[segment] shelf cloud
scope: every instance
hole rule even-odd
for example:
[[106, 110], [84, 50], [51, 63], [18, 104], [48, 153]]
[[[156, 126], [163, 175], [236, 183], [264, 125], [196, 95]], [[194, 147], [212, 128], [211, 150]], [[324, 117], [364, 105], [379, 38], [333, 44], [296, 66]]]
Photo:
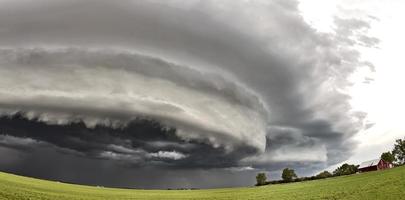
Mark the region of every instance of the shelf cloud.
[[[354, 145], [352, 138], [358, 131], [366, 127], [364, 120], [366, 113], [353, 110], [350, 105], [347, 90], [350, 85], [349, 77], [359, 68], [373, 69], [372, 64], [362, 60], [353, 45], [375, 46], [379, 40], [368, 36], [369, 22], [358, 19], [335, 19], [335, 33], [319, 33], [305, 22], [299, 13], [296, 1], [157, 1], [153, 0], [133, 1], [127, 0], [116, 2], [101, 0], [80, 1], [50, 0], [24, 1], [0, 1], [0, 155], [19, 154], [21, 159], [4, 159], [0, 164], [1, 169], [38, 177], [60, 179], [82, 183], [142, 187], [171, 187], [182, 186], [205, 187], [245, 184], [243, 179], [232, 178], [232, 173], [242, 173], [241, 177], [253, 174], [258, 170], [274, 171], [286, 166], [313, 166], [299, 171], [304, 174], [338, 163], [348, 158]], [[120, 171], [124, 174], [136, 173], [131, 177], [118, 180], [105, 170]], [[191, 180], [196, 179], [209, 172], [211, 177], [190, 185]], [[226, 181], [215, 184], [209, 182], [219, 176], [226, 177]], [[106, 173], [105, 178], [93, 178], [96, 172]], [[143, 173], [153, 169], [152, 177], [145, 177]], [[78, 163], [73, 167], [69, 165], [63, 166], [63, 162]], [[184, 180], [178, 180], [179, 173], [185, 173]], [[40, 160], [28, 167], [27, 163], [36, 159]], [[49, 164], [45, 174], [43, 167], [45, 162]], [[159, 177], [164, 183], [156, 183]], [[77, 173], [81, 176], [66, 176]]]

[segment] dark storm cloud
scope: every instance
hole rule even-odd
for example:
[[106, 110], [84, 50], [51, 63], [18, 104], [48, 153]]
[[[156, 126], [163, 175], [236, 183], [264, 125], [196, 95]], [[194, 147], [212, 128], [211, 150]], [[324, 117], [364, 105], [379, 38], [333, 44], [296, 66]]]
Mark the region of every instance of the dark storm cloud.
[[175, 130], [171, 128], [165, 127], [155, 121], [144, 119], [135, 119], [129, 122], [127, 126], [116, 129], [100, 125], [93, 128], [87, 128], [84, 123], [80, 122], [63, 125], [49, 125], [34, 119], [29, 120], [19, 113], [13, 116], [0, 118], [0, 125], [2, 133], [0, 136], [0, 145], [12, 148], [28, 151], [40, 147], [46, 146], [50, 148], [54, 148], [61, 153], [74, 155], [96, 159], [116, 160], [122, 164], [132, 168], [147, 167], [165, 167], [173, 169], [177, 169], [202, 168], [206, 169], [213, 168], [224, 168], [238, 166], [238, 161], [242, 158], [257, 152], [255, 148], [246, 147], [230, 152], [221, 147], [214, 148], [208, 140], [204, 141], [198, 140], [185, 140], [175, 135]]
[[[75, 157], [72, 163], [84, 158], [89, 167], [105, 161], [113, 171], [123, 168], [127, 174], [134, 165], [140, 172], [151, 166], [158, 175], [170, 169], [177, 170], [175, 174], [166, 176], [165, 180], [185, 184], [202, 174], [208, 173], [229, 177], [235, 169], [246, 169], [245, 175], [255, 173], [251, 169], [273, 171], [288, 166], [296, 168], [304, 175], [347, 159], [354, 145], [351, 137], [364, 127], [364, 113], [352, 111], [346, 91], [351, 84], [347, 78], [360, 67], [374, 69], [371, 63], [360, 60], [360, 53], [353, 49], [354, 45], [375, 47], [379, 40], [368, 36], [369, 22], [363, 20], [335, 18], [335, 33], [319, 33], [304, 22], [298, 11], [296, 1], [192, 1], [182, 2], [174, 0], [168, 1], [54, 1], [40, 0], [35, 3], [6, 1], [0, 3], [0, 112], [2, 116], [1, 145], [16, 149], [40, 143], [41, 152], [54, 148], [64, 149], [61, 158]], [[27, 154], [13, 165], [16, 172], [35, 174], [36, 170], [23, 167], [24, 161], [38, 157], [41, 153], [35, 153], [31, 157]], [[114, 180], [111, 185], [127, 185], [130, 179], [123, 178], [121, 184]], [[89, 183], [91, 175], [73, 180]], [[175, 176], [182, 173], [186, 174], [184, 183]], [[60, 169], [54, 176], [67, 178]], [[43, 153], [44, 158], [55, 159], [55, 155]], [[210, 179], [206, 179], [199, 186], [209, 186]], [[114, 178], [108, 175], [102, 183]], [[143, 174], [135, 174], [140, 179], [145, 179]], [[221, 185], [231, 184], [232, 178]], [[80, 171], [78, 167], [68, 173]], [[56, 163], [55, 168], [64, 168]], [[121, 162], [123, 166], [112, 163]]]
[[245, 156], [256, 152], [254, 148], [228, 153], [222, 148], [213, 148], [208, 141], [185, 141], [174, 134], [175, 130], [170, 128], [164, 127], [157, 122], [145, 119], [136, 119], [132, 121], [124, 128], [115, 129], [101, 125], [93, 128], [87, 128], [84, 123], [80, 122], [66, 125], [49, 125], [34, 119], [29, 120], [18, 113], [11, 117], [0, 117], [0, 124], [3, 135], [0, 135], [0, 144], [11, 148], [31, 150], [40, 146], [46, 146], [55, 148], [62, 153], [69, 154], [76, 154], [83, 157], [87, 157], [97, 159], [107, 159], [116, 160], [133, 167], [140, 167], [145, 165], [152, 166], [160, 166], [180, 168], [224, 168], [238, 165], [237, 161]]

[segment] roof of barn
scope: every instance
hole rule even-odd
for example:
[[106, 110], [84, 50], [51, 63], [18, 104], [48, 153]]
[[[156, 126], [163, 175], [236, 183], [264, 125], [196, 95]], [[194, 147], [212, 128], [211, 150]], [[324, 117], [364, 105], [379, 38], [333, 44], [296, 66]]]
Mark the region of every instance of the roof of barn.
[[361, 163], [359, 167], [359, 169], [368, 167], [375, 166], [379, 163], [381, 159], [373, 159], [375, 160], [366, 161]]

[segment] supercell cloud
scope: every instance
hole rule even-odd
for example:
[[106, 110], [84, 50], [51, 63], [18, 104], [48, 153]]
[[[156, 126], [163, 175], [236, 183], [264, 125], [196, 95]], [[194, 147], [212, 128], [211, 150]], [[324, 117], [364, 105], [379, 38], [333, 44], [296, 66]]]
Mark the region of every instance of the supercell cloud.
[[[132, 187], [203, 187], [247, 185], [246, 179], [259, 170], [274, 171], [286, 166], [295, 167], [304, 175], [345, 160], [351, 155], [352, 136], [364, 127], [363, 120], [367, 114], [352, 110], [346, 90], [350, 87], [349, 77], [360, 67], [372, 68], [368, 62], [362, 61], [353, 45], [375, 46], [379, 40], [365, 35], [370, 27], [367, 21], [336, 18], [335, 33], [321, 33], [308, 26], [300, 15], [295, 1], [157, 1], [153, 0], [116, 2], [100, 0], [80, 1], [48, 0], [26, 1], [0, 1], [0, 155], [5, 158], [0, 162], [0, 169], [27, 175], [90, 184]], [[104, 177], [97, 177], [97, 173], [104, 173]]]

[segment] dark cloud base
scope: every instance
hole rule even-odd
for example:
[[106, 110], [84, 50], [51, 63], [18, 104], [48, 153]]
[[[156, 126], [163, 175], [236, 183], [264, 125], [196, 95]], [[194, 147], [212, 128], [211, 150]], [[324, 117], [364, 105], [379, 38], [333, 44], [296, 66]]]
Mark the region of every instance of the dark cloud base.
[[[244, 157], [256, 153], [256, 150], [247, 148], [234, 151], [228, 153], [223, 147], [214, 147], [207, 142], [190, 140], [186, 141], [176, 135], [176, 130], [172, 128], [168, 128], [150, 119], [135, 119], [125, 126], [118, 128], [114, 128], [98, 125], [93, 128], [87, 128], [83, 122], [77, 122], [65, 125], [57, 125], [47, 124], [36, 119], [27, 120], [20, 112], [12, 116], [0, 117], [1, 135], [15, 137], [14, 141], [4, 142], [0, 145], [24, 150], [36, 148], [38, 146], [47, 146], [58, 150], [68, 154], [73, 154], [96, 159], [115, 159], [132, 167], [142, 167], [143, 165], [163, 167], [188, 168], [222, 168], [236, 166], [239, 160]], [[157, 152], [177, 152], [185, 155], [185, 158], [177, 159], [155, 156]], [[32, 142], [25, 142], [28, 138]], [[16, 142], [15, 140], [24, 140], [21, 142]]]
[[[27, 119], [21, 112], [11, 116], [0, 117], [0, 149], [2, 160], [0, 164], [0, 170], [23, 175], [59, 181], [95, 185], [101, 185], [114, 187], [153, 188], [198, 187], [204, 188], [227, 185], [232, 186], [241, 186], [247, 184], [240, 182], [229, 183], [234, 179], [241, 179], [240, 174], [244, 174], [243, 178], [253, 177], [253, 172], [233, 172], [223, 168], [237, 166], [240, 159], [255, 152], [254, 149], [229, 153], [222, 148], [214, 148], [210, 144], [199, 141], [185, 141], [176, 136], [175, 129], [165, 127], [157, 122], [150, 119], [136, 119], [130, 122], [127, 126], [116, 129], [99, 125], [93, 128], [87, 128], [83, 122], [78, 122], [65, 125], [52, 125], [41, 122], [36, 119]], [[149, 157], [147, 153], [155, 153], [161, 151], [172, 151], [181, 152], [188, 157], [178, 160], [162, 157]], [[215, 174], [227, 177], [226, 179], [213, 184], [204, 179], [208, 177], [214, 178]], [[112, 152], [111, 157], [102, 157], [103, 152]], [[181, 175], [188, 174], [187, 178]]]

